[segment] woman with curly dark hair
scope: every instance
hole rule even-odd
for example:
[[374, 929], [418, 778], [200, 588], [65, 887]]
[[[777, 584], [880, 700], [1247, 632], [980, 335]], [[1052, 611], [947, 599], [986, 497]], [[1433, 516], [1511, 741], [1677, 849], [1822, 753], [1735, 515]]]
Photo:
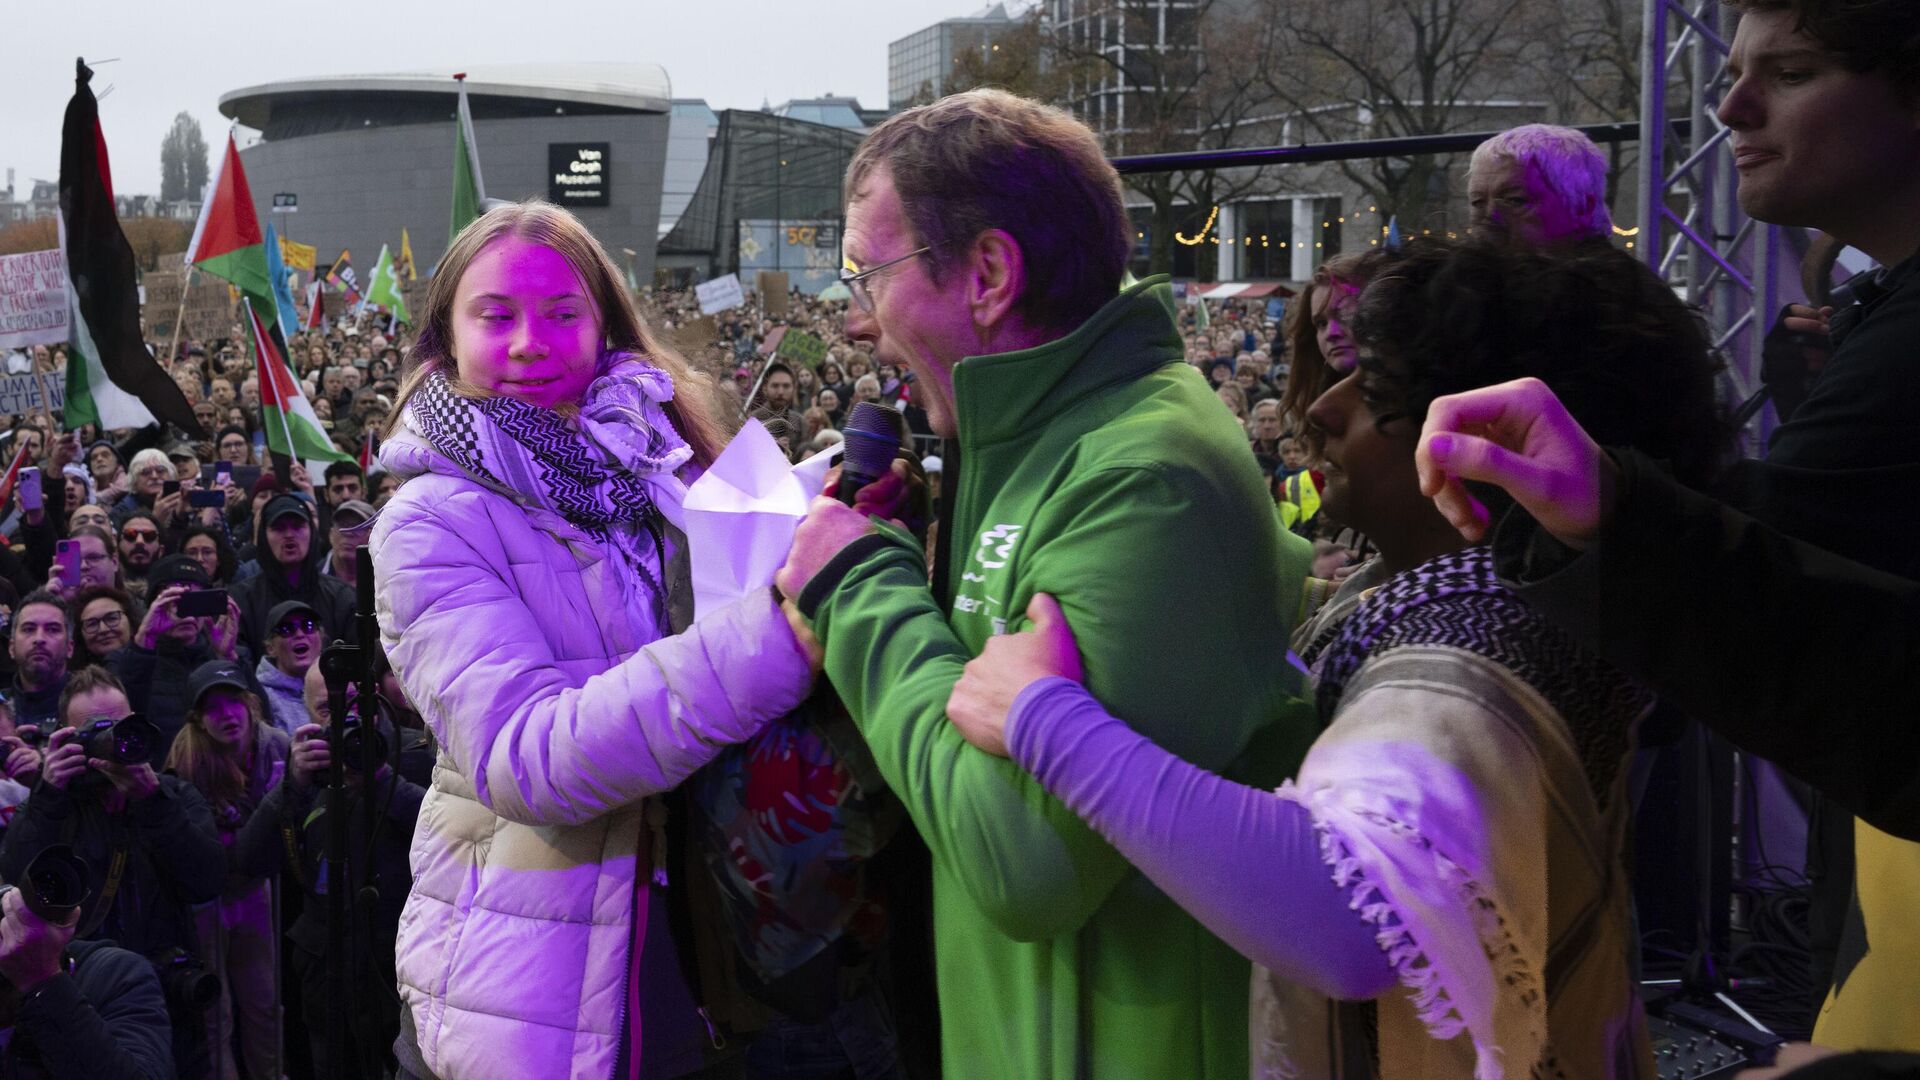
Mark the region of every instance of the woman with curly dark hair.
[[1080, 684], [1074, 637], [1047, 596], [1034, 599], [1031, 631], [993, 639], [956, 688], [947, 713], [969, 742], [1020, 762], [1210, 929], [1257, 961], [1253, 1008], [1258, 1075], [1421, 1077], [1652, 1077], [1655, 1070], [1630, 970], [1624, 767], [1652, 697], [1551, 626], [1496, 579], [1487, 547], [1470, 546], [1419, 490], [1413, 455], [1423, 413], [1435, 396], [1531, 375], [1549, 384], [1592, 431], [1668, 460], [1683, 479], [1704, 481], [1729, 443], [1714, 397], [1714, 362], [1701, 324], [1645, 266], [1612, 249], [1547, 256], [1477, 242], [1418, 241], [1368, 259], [1353, 328], [1358, 360], [1307, 411], [1324, 438], [1328, 511], [1372, 536], [1380, 551], [1307, 626], [1305, 649], [1325, 727], [1294, 779], [1274, 794], [1230, 782], [1174, 757], [1110, 715]]

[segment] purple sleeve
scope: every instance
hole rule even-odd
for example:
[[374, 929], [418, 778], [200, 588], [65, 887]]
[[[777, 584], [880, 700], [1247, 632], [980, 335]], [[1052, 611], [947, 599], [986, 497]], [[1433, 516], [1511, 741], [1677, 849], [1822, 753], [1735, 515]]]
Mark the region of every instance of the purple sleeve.
[[1062, 677], [1030, 684], [1016, 699], [1007, 718], [1007, 741], [1011, 755], [1175, 901], [1235, 949], [1283, 977], [1345, 1001], [1373, 998], [1395, 986], [1395, 977], [1371, 930], [1349, 904], [1321, 855], [1317, 832], [1306, 808], [1268, 792], [1228, 781], [1174, 756], [1111, 715], [1081, 686]]

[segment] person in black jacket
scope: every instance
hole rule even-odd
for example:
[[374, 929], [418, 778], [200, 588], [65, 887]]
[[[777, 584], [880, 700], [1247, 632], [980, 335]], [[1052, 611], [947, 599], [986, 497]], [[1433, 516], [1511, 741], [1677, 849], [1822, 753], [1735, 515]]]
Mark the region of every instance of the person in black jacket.
[[[130, 643], [108, 658], [107, 666], [124, 686], [133, 709], [159, 728], [161, 736], [152, 747], [148, 763], [160, 769], [191, 707], [187, 689], [192, 672], [214, 659], [232, 662], [251, 677], [255, 661], [239, 640], [241, 612], [233, 598], [228, 597], [226, 616], [181, 618], [175, 609], [183, 595], [211, 588], [211, 582], [198, 559], [179, 553], [158, 559], [149, 575], [150, 605]], [[260, 692], [256, 684], [249, 687], [256, 694]]]
[[340, 636], [351, 642], [358, 639], [353, 618], [355, 599], [352, 589], [341, 581], [318, 572], [324, 545], [315, 545], [315, 513], [309, 501], [293, 495], [276, 495], [265, 504], [256, 523], [255, 554], [261, 573], [236, 585], [233, 591], [241, 612], [243, 641], [254, 656], [264, 655], [264, 646], [272, 629], [267, 616], [283, 601], [297, 600], [307, 604], [320, 614], [326, 641]]
[[30, 911], [18, 890], [9, 888], [0, 900], [0, 977], [0, 1025], [13, 1030], [0, 1057], [0, 1080], [169, 1080], [175, 1075], [169, 1048], [170, 1030], [163, 992], [154, 968], [144, 958], [106, 941], [72, 941], [79, 911], [65, 924], [49, 923]]
[[[1733, 82], [1717, 107], [1738, 166], [1740, 207], [1757, 220], [1818, 229], [1878, 262], [1882, 269], [1847, 282], [1857, 302], [1838, 310], [1796, 309], [1782, 324], [1795, 333], [1827, 332], [1834, 349], [1792, 415], [1773, 434], [1764, 459], [1739, 461], [1712, 489], [1730, 508], [1790, 539], [1903, 579], [1920, 576], [1920, 366], [1914, 355], [1920, 324], [1920, 142], [1913, 137], [1920, 83], [1920, 6], [1906, 0], [1732, 0], [1743, 11], [1727, 64]], [[1781, 713], [1769, 708], [1723, 729], [1739, 744], [1779, 754], [1798, 742], [1804, 753], [1774, 761], [1867, 817], [1865, 827], [1817, 810], [1810, 831], [1825, 872], [1817, 875], [1810, 920], [1815, 956], [1834, 954], [1834, 993], [1815, 1035], [1849, 1043], [1920, 1048], [1920, 1012], [1890, 1013], [1895, 983], [1909, 1001], [1920, 939], [1902, 932], [1906, 902], [1920, 885], [1915, 852], [1893, 835], [1912, 836], [1919, 807], [1909, 790], [1920, 767], [1909, 738], [1878, 739], [1869, 716], [1837, 707], [1821, 714], [1813, 732], [1781, 731]], [[1550, 452], [1541, 400], [1522, 396], [1503, 411], [1502, 398], [1479, 399], [1475, 412], [1456, 411], [1423, 438], [1431, 491], [1458, 526], [1486, 529], [1460, 479], [1508, 480], [1555, 505], [1549, 516], [1577, 511], [1596, 524], [1615, 468]], [[1640, 652], [1672, 627], [1653, 617], [1663, 607], [1627, 590], [1616, 558], [1596, 560], [1604, 604], [1582, 607], [1571, 600], [1582, 576], [1538, 574], [1533, 601], [1605, 655]], [[1836, 679], [1825, 645], [1854, 647], [1853, 620], [1813, 629], [1795, 613], [1782, 612], [1771, 626], [1804, 648], [1804, 658], [1774, 675], [1828, 684]], [[1720, 638], [1702, 635], [1673, 658], [1658, 691], [1679, 702], [1683, 683], [1718, 686], [1728, 657]], [[1847, 873], [1849, 840], [1877, 861], [1873, 875]], [[1532, 546], [1522, 537], [1508, 551]]]
[[[89, 755], [81, 728], [132, 715], [124, 688], [107, 670], [92, 666], [71, 674], [59, 708], [63, 726], [49, 739], [38, 785], [0, 840], [0, 879], [19, 881], [33, 858], [50, 845], [67, 844], [86, 862], [91, 874], [89, 899], [82, 908], [77, 938], [106, 937], [175, 973], [191, 974], [191, 966], [177, 963], [182, 951], [191, 958], [195, 941], [191, 905], [217, 898], [226, 880], [226, 853], [218, 841], [210, 808], [192, 785], [176, 777], [159, 775], [147, 763], [122, 764]], [[168, 1004], [173, 1023], [175, 1065], [194, 1076], [205, 1063], [204, 1024], [184, 994], [172, 994]], [[187, 991], [192, 980], [175, 978], [170, 985]]]
[[[1488, 534], [1460, 481], [1488, 482], [1505, 490], [1517, 503], [1492, 531], [1498, 569], [1523, 597], [1636, 680], [1659, 691], [1745, 749], [1764, 756], [1877, 827], [1904, 839], [1920, 841], [1920, 611], [1920, 583], [1840, 556], [1775, 530], [1709, 496], [1683, 487], [1653, 461], [1633, 451], [1604, 450], [1582, 430], [1542, 382], [1527, 379], [1439, 399], [1429, 409], [1421, 444], [1423, 485], [1470, 539]], [[1844, 627], [1845, 639], [1808, 634], [1807, 627]], [[1717, 643], [1710, 656], [1698, 648], [1703, 640]]]
[[67, 604], [54, 593], [43, 588], [23, 598], [14, 612], [9, 629], [9, 652], [16, 668], [9, 697], [16, 723], [36, 725], [47, 731], [57, 721], [59, 700], [66, 684], [73, 645], [74, 618]]
[[[316, 1076], [327, 1076], [336, 1053], [349, 1062], [348, 1073], [356, 1075], [367, 1047], [377, 1047], [383, 1056], [399, 1031], [399, 1004], [395, 996], [394, 952], [400, 914], [411, 884], [409, 848], [425, 790], [383, 764], [369, 784], [347, 760], [349, 838], [354, 857], [347, 875], [355, 897], [371, 884], [378, 894], [365, 929], [367, 966], [365, 990], [356, 995], [351, 1047], [335, 1048], [330, 1045], [328, 963], [349, 961], [346, 957], [329, 958], [326, 850], [331, 821], [325, 811], [325, 790], [332, 758], [325, 725], [329, 714], [325, 684], [318, 663], [305, 676], [305, 702], [311, 722], [299, 729], [288, 765], [287, 779], [268, 794], [239, 832], [230, 856], [236, 872], [257, 878], [284, 872], [305, 891], [301, 913], [287, 933], [293, 948], [291, 963], [301, 982], [299, 997]], [[381, 729], [391, 748], [396, 731], [382, 716]], [[366, 843], [370, 811], [374, 815], [375, 841]], [[359, 861], [361, 852], [371, 852], [371, 861]]]

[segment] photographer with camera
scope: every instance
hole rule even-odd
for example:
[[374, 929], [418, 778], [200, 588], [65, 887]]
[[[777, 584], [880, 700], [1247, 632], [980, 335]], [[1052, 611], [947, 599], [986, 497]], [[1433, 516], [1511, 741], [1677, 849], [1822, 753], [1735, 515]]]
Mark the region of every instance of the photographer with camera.
[[156, 773], [150, 764], [159, 732], [133, 712], [123, 685], [105, 668], [86, 667], [68, 677], [59, 712], [63, 725], [48, 738], [41, 780], [0, 841], [0, 879], [21, 881], [30, 860], [53, 844], [68, 844], [89, 868], [88, 895], [75, 936], [83, 939], [108, 938], [148, 958], [159, 969], [173, 1023], [175, 1060], [184, 1075], [198, 1075], [206, 1063], [201, 1012], [220, 985], [194, 958], [195, 935], [191, 905], [218, 898], [226, 878], [226, 856], [216, 836], [211, 809], [189, 782]]
[[[374, 736], [376, 757], [390, 763], [396, 732], [387, 717], [388, 703], [379, 700], [377, 731], [360, 725], [357, 687], [349, 685], [349, 724], [342, 754], [347, 767], [349, 836], [367, 836], [369, 812], [377, 816], [374, 843], [365, 849], [355, 840], [354, 853], [371, 852], [367, 862], [348, 866], [347, 882], [356, 898], [368, 884], [377, 889], [378, 899], [360, 923], [368, 929], [368, 984], [358, 988], [366, 997], [351, 1026], [352, 1047], [329, 1046], [327, 964], [350, 962], [348, 957], [328, 957], [327, 892], [330, 880], [326, 856], [329, 825], [323, 795], [333, 751], [326, 732], [331, 712], [321, 666], [315, 663], [305, 674], [304, 698], [310, 721], [296, 732], [285, 781], [268, 794], [242, 828], [231, 851], [234, 871], [251, 876], [270, 876], [286, 869], [304, 890], [304, 904], [288, 935], [293, 947], [291, 965], [300, 978], [302, 1017], [313, 1056], [314, 1076], [329, 1076], [336, 1056], [350, 1063], [362, 1062], [367, 1046], [376, 1046], [384, 1054], [398, 1033], [398, 1002], [391, 992], [395, 984], [394, 951], [400, 913], [411, 884], [408, 850], [425, 790], [383, 763], [369, 784], [357, 770], [361, 758], [356, 739]], [[286, 866], [290, 854], [297, 856], [297, 865]]]
[[48, 912], [65, 916], [55, 921], [35, 912], [24, 889], [8, 887], [0, 896], [0, 1027], [12, 1029], [0, 1057], [0, 1076], [25, 1080], [158, 1080], [175, 1075], [170, 1061], [168, 1020], [162, 989], [152, 967], [137, 955], [106, 941], [73, 941], [82, 910], [73, 908]]

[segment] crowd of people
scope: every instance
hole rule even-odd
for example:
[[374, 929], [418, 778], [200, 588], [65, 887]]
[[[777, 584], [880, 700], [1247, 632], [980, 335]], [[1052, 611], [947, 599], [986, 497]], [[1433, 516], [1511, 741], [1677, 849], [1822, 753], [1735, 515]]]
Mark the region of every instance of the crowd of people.
[[[21, 909], [36, 933], [113, 944], [112, 952], [75, 947], [114, 989], [85, 992], [112, 1034], [64, 1020], [40, 1039], [16, 1039], [10, 1052], [32, 1075], [272, 1077], [324, 1075], [332, 1053], [325, 1022], [325, 831], [313, 821], [331, 761], [323, 729], [329, 710], [318, 659], [328, 642], [357, 640], [354, 587], [369, 525], [398, 484], [391, 475], [366, 476], [356, 457], [389, 417], [403, 338], [386, 339], [372, 313], [289, 340], [304, 388], [344, 460], [276, 468], [268, 455], [251, 350], [236, 326], [229, 338], [182, 342], [171, 364], [164, 341], [152, 345], [193, 408], [201, 433], [163, 426], [102, 432], [89, 424], [68, 431], [58, 412], [13, 417], [3, 451], [20, 465], [0, 529], [0, 610], [6, 614], [0, 721], [6, 776], [0, 790], [0, 879], [29, 883], [28, 866], [47, 849], [62, 845], [83, 860], [88, 901], [64, 928]], [[351, 771], [355, 814], [364, 800], [388, 815], [372, 865], [388, 903], [372, 914], [385, 970], [368, 985], [392, 986], [391, 943], [409, 880], [404, 855], [426, 778], [423, 728], [390, 675], [379, 719], [409, 749], [365, 783]], [[61, 378], [66, 350], [41, 348], [12, 358], [9, 365]], [[75, 1030], [90, 1038], [84, 1058], [68, 1059]]]
[[[58, 415], [16, 417], [9, 439], [30, 461], [0, 524], [10, 684], [0, 729], [0, 996], [23, 1076], [755, 1077], [1654, 1077], [1636, 960], [1629, 851], [1639, 728], [1663, 701], [1720, 730], [1861, 817], [1852, 937], [1814, 1037], [1839, 1051], [1915, 1050], [1910, 902], [1920, 821], [1911, 712], [1913, 469], [1910, 348], [1920, 207], [1910, 134], [1920, 22], [1896, 1], [1745, 0], [1722, 117], [1742, 158], [1741, 205], [1759, 219], [1823, 228], [1882, 263], [1855, 309], [1788, 311], [1802, 332], [1831, 331], [1834, 353], [1761, 461], [1738, 461], [1702, 318], [1608, 235], [1604, 156], [1577, 131], [1529, 124], [1482, 144], [1468, 176], [1474, 234], [1329, 259], [1272, 320], [1265, 306], [1179, 302], [1165, 278], [1125, 279], [1130, 242], [1119, 181], [1090, 131], [1061, 111], [986, 89], [903, 111], [866, 137], [846, 177], [844, 301], [764, 297], [704, 318], [692, 292], [629, 291], [608, 254], [572, 214], [537, 200], [492, 208], [455, 237], [415, 326], [390, 337], [371, 314], [288, 341], [297, 372], [343, 453], [379, 443], [373, 476], [345, 460], [314, 476], [266, 455], [246, 345], [236, 334], [163, 356], [207, 433], [64, 431]], [[771, 586], [697, 606], [680, 514], [689, 483], [751, 417], [797, 459], [830, 448], [858, 401], [890, 408], [907, 438], [886, 476], [813, 501]], [[1816, 652], [1840, 690], [1814, 689], [1773, 646], [1725, 667], [1677, 635], [1785, 636], [1771, 591], [1886, 631], [1863, 655]], [[326, 735], [342, 701], [358, 725], [363, 702], [326, 684], [320, 650], [335, 638], [363, 645], [380, 664], [373, 771]], [[1912, 1075], [1910, 1055], [1858, 1053], [1809, 1063], [1804, 1076]], [[357, 640], [360, 548], [370, 548], [380, 639]], [[342, 867], [325, 844], [339, 806], [365, 842]], [[359, 932], [343, 951], [327, 910], [350, 891]], [[1822, 140], [1840, 104], [1859, 138], [1844, 151]], [[75, 856], [79, 886], [61, 893], [47, 860]], [[779, 345], [791, 333], [825, 345], [817, 364]], [[1627, 613], [1600, 586], [1626, 582], [1646, 603]], [[55, 351], [19, 363], [57, 373]]]

